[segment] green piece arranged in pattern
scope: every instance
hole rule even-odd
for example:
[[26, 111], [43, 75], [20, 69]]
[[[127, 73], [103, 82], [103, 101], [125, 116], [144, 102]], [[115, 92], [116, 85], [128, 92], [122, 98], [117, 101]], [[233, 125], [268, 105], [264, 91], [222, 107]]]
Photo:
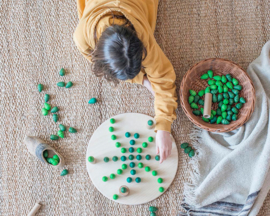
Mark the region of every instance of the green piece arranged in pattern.
[[104, 162], [107, 162], [105, 163], [109, 162], [109, 158], [108, 157], [104, 157]]
[[114, 128], [113, 127], [109, 127], [109, 132], [113, 132], [114, 130]]
[[63, 68], [61, 68], [59, 72], [59, 73], [60, 76], [64, 76], [65, 74], [65, 69]]

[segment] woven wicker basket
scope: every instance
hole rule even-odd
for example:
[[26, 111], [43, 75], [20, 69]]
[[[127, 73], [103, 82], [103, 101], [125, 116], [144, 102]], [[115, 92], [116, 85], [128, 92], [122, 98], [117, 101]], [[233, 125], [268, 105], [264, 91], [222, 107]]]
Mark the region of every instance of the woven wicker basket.
[[[229, 60], [214, 58], [201, 61], [190, 68], [183, 78], [180, 89], [180, 99], [183, 110], [192, 122], [199, 127], [208, 131], [215, 132], [228, 132], [236, 129], [243, 125], [250, 117], [253, 112], [255, 104], [255, 92], [253, 84], [250, 78], [246, 72], [239, 66]], [[192, 109], [188, 101], [189, 94], [189, 90], [192, 89], [197, 92], [200, 90], [205, 89], [208, 85], [206, 80], [201, 80], [200, 78], [202, 74], [206, 73], [210, 69], [214, 71], [214, 75], [223, 75], [230, 74], [239, 81], [239, 84], [243, 86], [243, 88], [240, 93], [240, 97], [244, 97], [247, 101], [239, 111], [238, 118], [236, 121], [232, 121], [229, 125], [217, 124], [211, 124], [203, 121], [200, 116], [196, 116], [192, 113]], [[217, 103], [212, 104], [212, 109], [216, 110], [218, 105]]]

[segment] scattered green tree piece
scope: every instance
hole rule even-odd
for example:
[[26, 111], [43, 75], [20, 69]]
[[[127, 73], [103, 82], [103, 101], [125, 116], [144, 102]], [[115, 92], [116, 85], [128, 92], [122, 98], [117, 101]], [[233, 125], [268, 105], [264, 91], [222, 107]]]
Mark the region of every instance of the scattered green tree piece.
[[118, 139], [117, 138], [116, 135], [111, 135], [111, 139], [114, 140]]
[[91, 98], [88, 103], [91, 104], [95, 104], [97, 101], [97, 99], [95, 98]]
[[195, 154], [194, 150], [192, 149], [188, 154], [191, 159]]
[[37, 86], [39, 92], [43, 92], [42, 91], [44, 87], [43, 84], [38, 84], [38, 88]]
[[61, 172], [60, 176], [64, 176], [68, 174], [68, 170], [66, 169], [65, 169]]
[[73, 85], [74, 84], [70, 81], [66, 84], [66, 88], [71, 88]]
[[121, 156], [120, 160], [121, 158], [121, 161], [126, 161], [126, 156]]
[[155, 176], [157, 176], [157, 171], [153, 170], [155, 171], [152, 171], [152, 175]]
[[122, 168], [123, 170], [127, 169], [127, 165], [126, 164], [122, 164]]
[[135, 140], [130, 140], [130, 145], [135, 145]]
[[226, 83], [227, 82], [227, 78], [223, 75], [222, 74], [221, 81], [222, 83]]
[[49, 111], [51, 109], [51, 105], [45, 102], [44, 104], [44, 108]]
[[65, 69], [63, 68], [61, 68], [59, 72], [59, 73], [60, 76], [64, 76], [65, 74]]
[[131, 183], [132, 182], [132, 178], [130, 177], [128, 177], [127, 180], [128, 183]]
[[59, 108], [55, 106], [55, 108], [54, 106], [51, 110], [51, 113], [55, 113], [59, 111]]
[[57, 114], [53, 114], [53, 116], [52, 117], [54, 122], [57, 122], [58, 120], [58, 115]]
[[57, 85], [59, 87], [65, 87], [65, 82], [58, 82]]
[[49, 94], [45, 94], [44, 97], [44, 101], [47, 102], [49, 101], [50, 97], [50, 95]]
[[60, 130], [58, 132], [58, 136], [62, 138], [64, 138], [64, 132]]
[[60, 138], [56, 135], [51, 135], [50, 138], [52, 140], [58, 140]]
[[185, 148], [184, 151], [187, 155], [192, 149], [190, 146], [189, 146]]
[[42, 108], [42, 114], [43, 116], [47, 116], [48, 114], [48, 110], [47, 110], [44, 108]]
[[66, 131], [66, 127], [64, 125], [60, 124], [59, 127], [61, 131]]
[[77, 130], [75, 128], [71, 127], [69, 129], [70, 134], [71, 133], [77, 133]]
[[102, 178], [103, 183], [104, 181], [105, 183], [108, 179], [108, 177], [104, 176]]

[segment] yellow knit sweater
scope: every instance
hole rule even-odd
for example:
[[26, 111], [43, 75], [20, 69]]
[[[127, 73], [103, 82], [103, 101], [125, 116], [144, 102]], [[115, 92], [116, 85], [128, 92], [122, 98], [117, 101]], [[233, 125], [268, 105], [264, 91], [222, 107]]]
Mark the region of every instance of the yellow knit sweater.
[[156, 41], [153, 34], [155, 29], [158, 4], [158, 0], [77, 0], [78, 12], [80, 21], [74, 34], [74, 40], [80, 52], [91, 62], [90, 52], [95, 48], [95, 40], [94, 33], [96, 28], [97, 38], [99, 38], [104, 30], [109, 26], [113, 24], [121, 24], [122, 20], [113, 20], [111, 14], [114, 13], [121, 13], [132, 23], [136, 31], [137, 35], [143, 43], [147, 50], [147, 56], [142, 63], [145, 68], [133, 79], [127, 82], [142, 84], [144, 75], [146, 74], [155, 93], [155, 115], [156, 125], [155, 130], [171, 131], [171, 124], [176, 117], [175, 110], [177, 107], [175, 87], [175, 82], [176, 76], [172, 65], [159, 46]]

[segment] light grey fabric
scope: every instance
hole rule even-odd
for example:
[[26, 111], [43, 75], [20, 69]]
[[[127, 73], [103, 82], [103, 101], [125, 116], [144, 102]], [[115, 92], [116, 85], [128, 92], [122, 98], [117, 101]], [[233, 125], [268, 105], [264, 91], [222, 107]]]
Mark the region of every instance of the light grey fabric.
[[261, 207], [263, 200], [262, 199], [253, 206], [255, 199], [248, 199], [252, 194], [254, 195], [264, 187], [264, 192], [270, 188], [264, 184], [268, 174], [270, 157], [270, 136], [269, 113], [270, 91], [270, 61], [269, 57], [270, 41], [268, 41], [263, 48], [260, 56], [250, 64], [247, 71], [251, 78], [254, 84], [256, 92], [256, 99], [255, 110], [250, 119], [244, 126], [232, 132], [219, 134], [197, 129], [192, 135], [199, 153], [197, 157], [193, 162], [195, 170], [193, 174], [193, 184], [187, 185], [185, 202], [188, 204], [189, 208], [185, 208], [193, 215], [192, 210], [198, 210], [203, 207], [220, 201], [230, 203], [243, 205], [242, 211], [237, 210], [231, 211], [231, 215], [248, 215], [252, 206], [254, 207], [249, 215], [256, 215]]

